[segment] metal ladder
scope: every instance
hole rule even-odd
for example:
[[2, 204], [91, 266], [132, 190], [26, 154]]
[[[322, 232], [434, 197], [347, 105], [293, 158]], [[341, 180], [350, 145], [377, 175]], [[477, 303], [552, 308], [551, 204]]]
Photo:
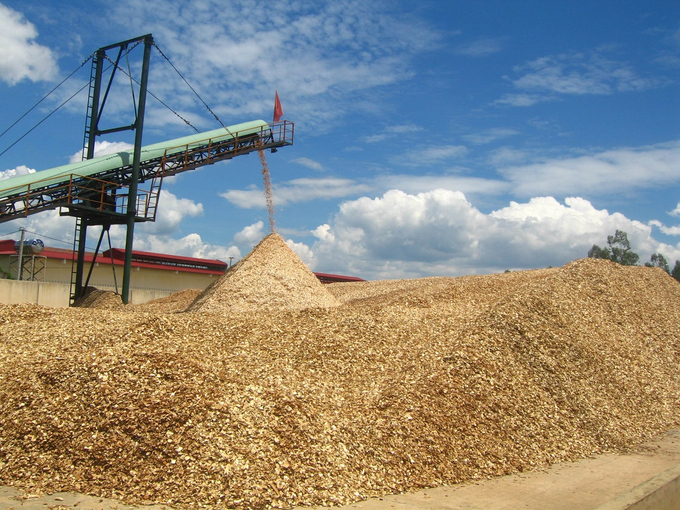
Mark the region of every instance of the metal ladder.
[[83, 160], [87, 159], [88, 143], [88, 139], [92, 123], [92, 115], [95, 90], [97, 60], [98, 56], [95, 54], [92, 59], [88, 96], [87, 112], [85, 122], [84, 137], [82, 147], [81, 159]]
[[78, 251], [83, 228], [83, 217], [76, 217], [75, 225], [73, 249], [72, 253], [73, 253], [71, 273], [70, 292], [69, 298], [71, 307], [75, 303], [76, 299], [78, 275], [77, 258]]

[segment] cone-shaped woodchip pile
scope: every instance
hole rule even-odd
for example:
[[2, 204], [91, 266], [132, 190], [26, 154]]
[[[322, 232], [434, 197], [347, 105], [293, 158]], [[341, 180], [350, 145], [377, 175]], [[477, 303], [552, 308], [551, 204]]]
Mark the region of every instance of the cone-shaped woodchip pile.
[[620, 266], [607, 261], [584, 259], [559, 268], [484, 276], [338, 284], [325, 287], [335, 298], [322, 297], [310, 284], [299, 285], [299, 263], [278, 236], [270, 237], [193, 304], [191, 313], [161, 313], [163, 303], [114, 309], [53, 309], [31, 305], [0, 305], [0, 484], [13, 484], [31, 491], [75, 490], [137, 502], [161, 502], [177, 507], [283, 507], [302, 504], [336, 504], [371, 496], [532, 469], [551, 463], [629, 447], [680, 424], [680, 285], [659, 269]]
[[296, 309], [337, 306], [340, 302], [322, 285], [318, 279], [276, 233], [271, 233], [264, 238], [251, 252], [202, 293], [187, 311], [216, 312], [227, 313], [231, 312]]

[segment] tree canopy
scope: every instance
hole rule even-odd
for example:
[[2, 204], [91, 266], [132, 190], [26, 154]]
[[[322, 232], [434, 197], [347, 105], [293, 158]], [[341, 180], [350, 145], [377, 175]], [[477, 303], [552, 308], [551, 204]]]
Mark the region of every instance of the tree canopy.
[[[663, 255], [659, 253], [656, 253], [651, 256], [650, 262], [646, 263], [645, 262], [645, 266], [652, 267], [658, 267], [662, 269], [667, 273], [671, 273], [669, 265], [667, 261]], [[676, 260], [676, 267], [678, 266], [678, 262]]]
[[588, 257], [593, 258], [599, 258], [611, 260], [622, 265], [636, 265], [640, 258], [638, 254], [632, 251], [630, 243], [626, 232], [616, 230], [615, 234], [607, 237], [607, 245], [604, 249], [595, 244], [588, 252]]
[[[629, 266], [636, 265], [640, 258], [638, 254], [632, 251], [630, 243], [626, 232], [616, 230], [615, 234], [607, 237], [607, 246], [603, 248], [594, 244], [587, 254], [589, 258], [607, 259], [620, 264]], [[645, 263], [645, 266], [652, 267], [659, 267], [675, 279], [680, 282], [680, 261], [676, 260], [675, 265], [672, 271], [666, 258], [661, 253], [654, 253], [651, 257], [649, 262]]]

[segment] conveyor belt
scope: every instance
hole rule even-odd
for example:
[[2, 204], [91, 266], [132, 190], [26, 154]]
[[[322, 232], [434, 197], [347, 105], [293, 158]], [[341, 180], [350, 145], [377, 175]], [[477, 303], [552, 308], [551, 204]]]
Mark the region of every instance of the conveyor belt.
[[[124, 151], [0, 181], [0, 223], [46, 210], [67, 206], [71, 209], [91, 209], [94, 214], [98, 210], [109, 217], [124, 214], [127, 197], [127, 187], [130, 183], [133, 159], [133, 151]], [[137, 202], [141, 204], [138, 221], [153, 220], [161, 179], [165, 177], [261, 149], [273, 149], [293, 143], [294, 127], [293, 123], [286, 121], [276, 124], [269, 124], [261, 119], [232, 126], [142, 147], [139, 183], [151, 181], [150, 187], [138, 191]]]

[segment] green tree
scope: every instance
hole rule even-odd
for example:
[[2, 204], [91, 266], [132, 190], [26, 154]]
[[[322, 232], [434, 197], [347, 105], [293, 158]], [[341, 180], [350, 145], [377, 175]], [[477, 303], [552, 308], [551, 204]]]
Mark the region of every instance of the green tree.
[[671, 276], [680, 282], [680, 261], [676, 260], [675, 265], [671, 273]]
[[667, 261], [663, 255], [659, 253], [656, 253], [651, 256], [651, 261], [645, 264], [645, 266], [652, 267], [658, 267], [664, 270], [665, 272], [670, 274], [670, 270], [669, 265]]
[[604, 259], [610, 259], [611, 255], [609, 250], [605, 248], [602, 248], [597, 245], [593, 245], [593, 247], [589, 250], [588, 255], [589, 258]]
[[615, 234], [607, 237], [607, 247], [602, 248], [595, 244], [589, 251], [587, 257], [596, 258], [608, 259], [620, 264], [629, 266], [636, 265], [639, 260], [639, 255], [632, 251], [626, 232], [616, 230]]

